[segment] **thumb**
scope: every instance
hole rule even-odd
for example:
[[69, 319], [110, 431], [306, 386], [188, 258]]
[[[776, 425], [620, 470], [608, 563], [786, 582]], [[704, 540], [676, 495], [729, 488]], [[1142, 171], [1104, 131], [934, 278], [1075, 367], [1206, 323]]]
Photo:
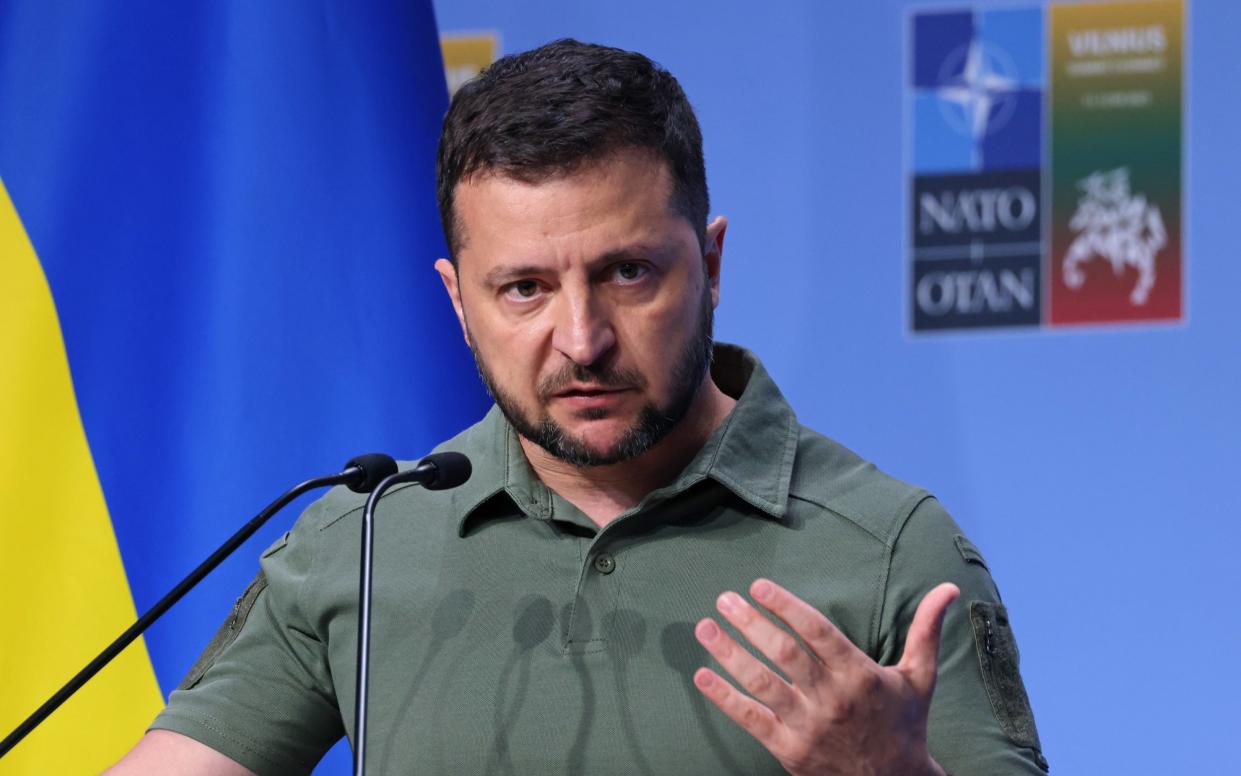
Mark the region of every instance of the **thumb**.
[[917, 608], [907, 635], [904, 652], [897, 668], [911, 684], [920, 697], [929, 702], [936, 680], [939, 647], [943, 620], [948, 608], [960, 595], [959, 587], [951, 583], [942, 583], [926, 594]]

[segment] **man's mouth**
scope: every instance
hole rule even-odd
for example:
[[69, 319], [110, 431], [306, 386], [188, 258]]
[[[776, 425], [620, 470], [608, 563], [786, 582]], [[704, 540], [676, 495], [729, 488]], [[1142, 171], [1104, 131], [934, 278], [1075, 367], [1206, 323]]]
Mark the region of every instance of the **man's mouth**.
[[617, 404], [630, 389], [626, 387], [577, 385], [562, 389], [552, 394], [553, 399], [564, 403], [569, 406], [582, 410], [594, 410], [607, 408]]
[[586, 396], [596, 396], [622, 392], [629, 389], [624, 387], [604, 386], [571, 386], [555, 393], [554, 396], [558, 398]]

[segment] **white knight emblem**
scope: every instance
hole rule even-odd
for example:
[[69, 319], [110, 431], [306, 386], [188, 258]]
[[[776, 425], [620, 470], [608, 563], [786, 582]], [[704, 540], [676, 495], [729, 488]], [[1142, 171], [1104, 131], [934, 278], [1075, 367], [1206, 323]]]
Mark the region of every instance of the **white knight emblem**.
[[1119, 275], [1128, 266], [1138, 271], [1138, 281], [1128, 297], [1133, 305], [1145, 305], [1156, 280], [1155, 265], [1156, 254], [1167, 244], [1167, 235], [1158, 206], [1148, 203], [1144, 194], [1131, 195], [1128, 168], [1123, 167], [1111, 171], [1093, 173], [1076, 184], [1083, 192], [1069, 226], [1077, 235], [1069, 247], [1062, 264], [1064, 280], [1071, 289], [1079, 289], [1086, 279], [1080, 265], [1097, 256], [1109, 261], [1115, 274]]

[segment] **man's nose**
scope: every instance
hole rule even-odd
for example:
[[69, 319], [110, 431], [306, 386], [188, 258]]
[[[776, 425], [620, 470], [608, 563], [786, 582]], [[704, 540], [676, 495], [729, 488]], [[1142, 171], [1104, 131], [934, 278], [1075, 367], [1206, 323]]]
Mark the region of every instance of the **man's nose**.
[[553, 347], [575, 363], [584, 366], [594, 364], [606, 355], [617, 343], [609, 312], [588, 293], [565, 293], [560, 296], [553, 338]]

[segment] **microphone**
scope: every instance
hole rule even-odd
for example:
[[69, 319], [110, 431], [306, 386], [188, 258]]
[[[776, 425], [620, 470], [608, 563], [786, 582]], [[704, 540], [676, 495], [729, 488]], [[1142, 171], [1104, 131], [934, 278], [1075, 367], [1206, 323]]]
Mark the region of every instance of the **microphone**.
[[[195, 586], [262, 526], [273, 515], [297, 497], [317, 487], [344, 485], [359, 493], [368, 492], [397, 473], [397, 464], [391, 456], [373, 453], [352, 458], [340, 472], [307, 480], [287, 491], [260, 512], [227, 540], [201, 564], [171, 590], [0, 743], [0, 757], [7, 753]], [[463, 481], [469, 476], [469, 463], [466, 459]], [[444, 472], [452, 467], [460, 467], [459, 463], [444, 464]], [[439, 466], [432, 466], [435, 473], [440, 471]]]
[[440, 490], [454, 488], [466, 482], [472, 473], [471, 463], [465, 455], [451, 451], [428, 455], [413, 468], [385, 476], [372, 490], [363, 511], [361, 531], [361, 556], [359, 574], [359, 611], [353, 764], [355, 776], [362, 776], [364, 772], [366, 741], [366, 717], [368, 690], [373, 570], [374, 514], [378, 501], [386, 490], [395, 485], [408, 482], [417, 483], [430, 490]]
[[353, 472], [350, 480], [342, 483], [352, 491], [358, 493], [370, 493], [382, 480], [398, 472], [398, 467], [395, 460], [390, 456], [380, 453], [373, 453], [357, 456], [346, 463], [342, 474]]
[[473, 470], [469, 458], [458, 452], [444, 452], [426, 456], [413, 468], [392, 477], [392, 481], [384, 484], [382, 490], [399, 483], [413, 481], [418, 483], [428, 490], [440, 490], [454, 488], [468, 480]]

